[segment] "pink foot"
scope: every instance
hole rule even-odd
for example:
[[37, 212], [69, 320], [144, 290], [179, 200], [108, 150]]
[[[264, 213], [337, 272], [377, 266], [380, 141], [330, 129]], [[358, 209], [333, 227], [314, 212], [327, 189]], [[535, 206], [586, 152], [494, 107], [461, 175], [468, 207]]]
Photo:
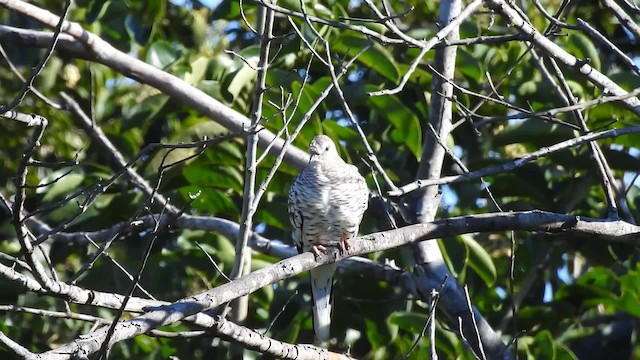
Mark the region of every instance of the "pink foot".
[[344, 253], [350, 248], [349, 239], [346, 237], [344, 236], [340, 238], [339, 244], [340, 252], [343, 253]]
[[327, 253], [327, 248], [322, 245], [314, 245], [311, 249], [315, 256], [316, 257], [320, 257], [322, 253]]

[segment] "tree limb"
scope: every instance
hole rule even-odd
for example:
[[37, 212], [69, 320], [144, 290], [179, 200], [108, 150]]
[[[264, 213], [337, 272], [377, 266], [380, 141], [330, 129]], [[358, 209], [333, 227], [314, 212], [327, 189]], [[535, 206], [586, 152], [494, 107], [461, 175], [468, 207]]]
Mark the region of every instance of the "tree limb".
[[[294, 276], [313, 268], [353, 256], [389, 249], [414, 242], [475, 232], [494, 232], [511, 230], [532, 231], [551, 233], [571, 233], [577, 235], [584, 235], [589, 238], [620, 242], [635, 245], [640, 244], [640, 227], [618, 220], [606, 220], [538, 211], [498, 213], [459, 217], [440, 220], [362, 236], [352, 241], [351, 248], [342, 254], [335, 251], [317, 258], [310, 252], [300, 254], [253, 272], [230, 283], [226, 283], [208, 291], [182, 299], [174, 303], [146, 309], [147, 313], [132, 319], [118, 323], [109, 345], [150, 331], [157, 328], [212, 309], [236, 298], [253, 292], [263, 287]], [[40, 354], [40, 359], [69, 359], [77, 354], [89, 355], [97, 351], [105, 337], [107, 328], [105, 327], [77, 338], [74, 342], [53, 350]]]

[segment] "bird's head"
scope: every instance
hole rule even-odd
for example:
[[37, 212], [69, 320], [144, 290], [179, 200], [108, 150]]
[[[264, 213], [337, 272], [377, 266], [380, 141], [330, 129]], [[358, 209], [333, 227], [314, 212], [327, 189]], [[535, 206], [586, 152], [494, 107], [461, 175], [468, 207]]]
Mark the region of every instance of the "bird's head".
[[339, 156], [337, 152], [336, 147], [334, 143], [328, 136], [324, 135], [319, 135], [314, 137], [310, 144], [309, 149], [309, 153], [311, 157], [310, 161], [314, 161], [322, 159], [328, 159]]

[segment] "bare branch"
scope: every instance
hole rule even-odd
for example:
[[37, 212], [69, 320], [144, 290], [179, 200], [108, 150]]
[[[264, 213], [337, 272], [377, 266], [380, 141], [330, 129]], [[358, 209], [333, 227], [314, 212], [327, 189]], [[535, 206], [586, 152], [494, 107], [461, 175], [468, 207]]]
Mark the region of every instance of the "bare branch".
[[[248, 246], [254, 216], [258, 204], [254, 203], [257, 166], [257, 152], [258, 134], [255, 132], [247, 137], [247, 147], [246, 151], [244, 185], [239, 237], [235, 249], [235, 259], [230, 278], [234, 280], [246, 274], [244, 270], [250, 261], [250, 254]], [[251, 129], [256, 129], [261, 120], [268, 65], [270, 45], [273, 38], [272, 34], [274, 18], [272, 10], [261, 9], [259, 13], [260, 17], [259, 21], [260, 49], [259, 60], [251, 113]], [[246, 310], [242, 318], [246, 316]]]
[[78, 119], [81, 127], [97, 145], [104, 149], [104, 153], [111, 157], [112, 159], [120, 168], [115, 170], [123, 170], [132, 181], [138, 187], [148, 196], [154, 201], [158, 202], [161, 207], [166, 209], [171, 213], [177, 213], [178, 209], [169, 203], [166, 198], [154, 190], [146, 180], [136, 172], [124, 158], [124, 157], [114, 144], [108, 138], [101, 127], [95, 125], [91, 118], [81, 109], [79, 104], [70, 96], [64, 92], [59, 93], [64, 101], [64, 104], [75, 116]]
[[524, 156], [512, 161], [499, 165], [482, 169], [459, 175], [447, 176], [436, 179], [428, 179], [418, 180], [402, 187], [397, 191], [389, 192], [388, 196], [401, 196], [415, 190], [426, 187], [435, 185], [451, 183], [475, 179], [484, 176], [496, 174], [517, 168], [546, 155], [562, 150], [565, 150], [582, 144], [601, 139], [608, 138], [614, 138], [622, 135], [640, 132], [640, 126], [633, 126], [624, 128], [614, 129], [596, 133], [592, 133], [564, 141], [548, 147], [544, 147], [537, 151]]
[[[75, 50], [80, 43], [84, 47], [88, 59], [108, 66], [128, 77], [154, 87], [177, 100], [207, 116], [234, 132], [244, 131], [250, 127], [250, 121], [243, 115], [175, 76], [142, 61], [134, 58], [118, 50], [96, 35], [82, 28], [80, 24], [74, 22], [64, 21], [63, 31], [75, 38]], [[0, 0], [0, 5], [24, 14], [50, 26], [55, 26], [60, 18], [50, 12], [19, 0]], [[274, 145], [271, 149], [272, 154], [276, 154], [283, 148], [284, 140], [276, 138], [273, 133], [261, 127], [257, 130], [259, 139], [258, 146], [263, 147], [274, 141]], [[295, 147], [290, 147], [286, 152], [284, 159], [288, 163], [297, 168], [303, 168], [308, 160], [305, 152]], [[7, 30], [6, 26], [2, 29]]]
[[[383, 90], [375, 92], [369, 93], [369, 96], [376, 96], [399, 93], [403, 89], [410, 77], [417, 67], [418, 63], [426, 53], [437, 44], [447, 38], [447, 35], [460, 25], [465, 20], [482, 4], [482, 0], [476, 0], [470, 4], [442, 29], [430, 40], [426, 42], [423, 46], [420, 46], [422, 50], [421, 52], [412, 63], [409, 69], [402, 79], [400, 83], [396, 88], [388, 90]], [[389, 28], [397, 34], [404, 34], [395, 26], [391, 20], [387, 20], [386, 23]], [[375, 8], [375, 6], [368, 0], [366, 0], [370, 7]], [[378, 12], [379, 17], [383, 18], [383, 15]], [[454, 41], [458, 38], [450, 40]]]
[[352, 358], [346, 355], [329, 351], [325, 349], [306, 344], [294, 345], [290, 344], [270, 338], [253, 330], [237, 325], [222, 318], [218, 318], [214, 330], [222, 337], [243, 344], [249, 349], [272, 355], [279, 359], [310, 360], [330, 359], [333, 360], [347, 360]]
[[5, 118], [17, 121], [24, 124], [29, 127], [40, 126], [47, 126], [48, 122], [45, 118], [39, 115], [35, 114], [27, 114], [21, 113], [11, 110], [1, 113], [0, 116]]
[[617, 47], [605, 36], [599, 32], [587, 22], [580, 18], [576, 18], [580, 28], [592, 35], [594, 39], [595, 39], [602, 44], [632, 70], [637, 74], [640, 75], [640, 67], [630, 58], [622, 51]]
[[0, 330], [0, 343], [2, 343], [16, 355], [22, 358], [30, 358], [36, 355], [30, 351], [8, 337]]

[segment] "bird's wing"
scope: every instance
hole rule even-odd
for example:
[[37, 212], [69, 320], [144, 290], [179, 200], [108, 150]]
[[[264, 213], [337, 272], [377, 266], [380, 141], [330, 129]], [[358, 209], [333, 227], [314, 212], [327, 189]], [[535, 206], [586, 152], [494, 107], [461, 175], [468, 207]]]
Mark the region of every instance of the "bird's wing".
[[301, 209], [300, 188], [302, 185], [300, 181], [300, 177], [298, 174], [293, 181], [288, 196], [288, 212], [291, 224], [292, 224], [292, 238], [300, 253], [302, 250], [302, 239], [303, 217]]
[[338, 177], [332, 187], [330, 198], [334, 209], [334, 224], [342, 228], [341, 233], [349, 236], [350, 238], [356, 235], [364, 213], [368, 205], [369, 191], [365, 180], [359, 173], [356, 167], [351, 165], [347, 165], [343, 169], [338, 172]]

